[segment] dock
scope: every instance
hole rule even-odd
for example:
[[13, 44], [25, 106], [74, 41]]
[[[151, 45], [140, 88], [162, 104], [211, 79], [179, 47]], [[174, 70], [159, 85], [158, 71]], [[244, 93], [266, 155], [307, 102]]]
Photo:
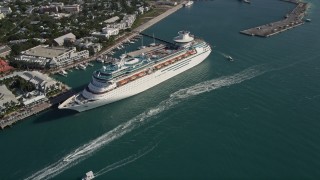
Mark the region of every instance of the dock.
[[155, 37], [151, 35], [143, 33], [139, 33], [139, 34], [147, 37], [152, 38], [156, 40], [167, 44], [174, 45], [176, 45], [174, 43], [161, 39], [157, 37]]
[[278, 21], [263, 25], [241, 31], [240, 33], [251, 36], [268, 37], [272, 36], [285, 31], [301, 25], [304, 24], [304, 17], [306, 13], [309, 4], [295, 0], [280, 0], [282, 1], [296, 4], [296, 6], [290, 13], [285, 15], [283, 20]]

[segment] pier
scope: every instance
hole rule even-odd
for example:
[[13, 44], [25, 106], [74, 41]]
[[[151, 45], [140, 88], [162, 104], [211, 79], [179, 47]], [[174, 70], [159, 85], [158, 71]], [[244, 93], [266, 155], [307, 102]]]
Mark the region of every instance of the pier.
[[285, 19], [279, 21], [256, 27], [241, 31], [240, 33], [251, 36], [268, 37], [275, 35], [282, 32], [304, 24], [304, 17], [308, 7], [308, 3], [300, 2], [296, 0], [280, 0], [282, 1], [296, 4], [297, 5], [290, 13], [285, 15], [284, 17]]
[[175, 45], [174, 43], [161, 39], [157, 37], [154, 37], [154, 36], [143, 33], [141, 33], [139, 34], [147, 37], [152, 38], [158, 41], [166, 43], [166, 44]]

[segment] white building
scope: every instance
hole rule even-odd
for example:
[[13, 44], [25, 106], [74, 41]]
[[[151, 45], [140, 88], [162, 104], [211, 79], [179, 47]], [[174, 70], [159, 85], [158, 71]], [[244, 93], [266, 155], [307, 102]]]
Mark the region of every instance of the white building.
[[72, 33], [67, 33], [69, 34], [66, 34], [55, 39], [54, 40], [55, 43], [59, 46], [63, 46], [65, 41], [67, 40], [75, 42], [74, 41], [76, 40], [76, 36]]
[[57, 89], [61, 87], [56, 84], [60, 84], [59, 83], [47, 75], [42, 73], [38, 71], [23, 71], [25, 72], [21, 72], [17, 73], [17, 75], [29, 82], [33, 84], [37, 89], [43, 92], [46, 92], [52, 89]]
[[125, 29], [130, 28], [131, 28], [132, 25], [136, 19], [136, 15], [135, 14], [131, 14], [129, 15], [125, 15], [122, 20], [121, 23], [125, 23]]
[[40, 45], [27, 50], [20, 53], [22, 54], [15, 58], [15, 60], [22, 61], [24, 61], [32, 63], [37, 63], [44, 67], [49, 66], [50, 68], [55, 67], [62, 67], [66, 65], [70, 64], [76, 61], [89, 57], [89, 52], [88, 50], [84, 50], [79, 52], [76, 52], [76, 48], [75, 47], [71, 48], [53, 47], [48, 47], [48, 45]]
[[102, 33], [108, 34], [109, 36], [118, 35], [119, 33], [119, 28], [115, 28], [105, 27], [103, 28], [102, 29]]
[[144, 8], [143, 7], [139, 7], [138, 10], [140, 14], [144, 14]]
[[114, 17], [108, 19], [103, 22], [107, 23], [113, 23], [120, 19], [118, 16], [114, 16]]

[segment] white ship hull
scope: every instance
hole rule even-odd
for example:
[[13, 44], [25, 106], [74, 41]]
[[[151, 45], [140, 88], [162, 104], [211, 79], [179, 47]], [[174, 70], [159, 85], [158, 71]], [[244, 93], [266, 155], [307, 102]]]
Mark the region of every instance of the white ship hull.
[[[97, 100], [85, 103], [86, 104], [78, 104], [71, 106], [66, 106], [63, 104], [67, 104], [74, 99], [75, 96], [71, 97], [58, 107], [61, 109], [71, 109], [80, 112], [95, 108], [104, 105], [117, 101], [124, 99], [142, 92], [163, 82], [191, 68], [199, 64], [208, 57], [211, 52], [210, 48], [205, 51], [203, 48], [199, 48], [198, 53], [178, 62], [166, 67], [166, 68], [159, 70], [151, 74], [145, 76], [127, 84], [117, 88], [111, 91], [104, 94]], [[85, 91], [82, 93], [90, 93]]]

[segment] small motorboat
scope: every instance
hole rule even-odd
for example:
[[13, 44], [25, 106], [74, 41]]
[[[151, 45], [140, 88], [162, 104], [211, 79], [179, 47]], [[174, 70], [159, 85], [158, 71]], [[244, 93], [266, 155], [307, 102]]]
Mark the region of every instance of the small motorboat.
[[84, 180], [90, 180], [94, 179], [95, 176], [94, 175], [92, 171], [87, 172], [86, 175], [81, 179]]
[[233, 58], [229, 55], [225, 57], [228, 59], [226, 60], [233, 61]]

